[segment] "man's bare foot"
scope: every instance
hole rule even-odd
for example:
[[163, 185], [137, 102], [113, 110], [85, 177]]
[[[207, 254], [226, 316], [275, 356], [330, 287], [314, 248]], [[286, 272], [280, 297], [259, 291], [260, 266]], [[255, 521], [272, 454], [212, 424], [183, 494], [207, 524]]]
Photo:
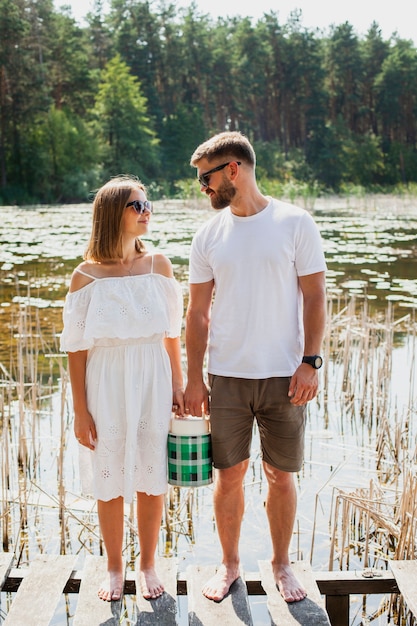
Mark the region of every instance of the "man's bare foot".
[[140, 570], [140, 589], [142, 594], [145, 599], [154, 599], [160, 597], [164, 592], [164, 587], [157, 574], [154, 567]]
[[272, 565], [275, 582], [284, 600], [289, 603], [300, 601], [306, 597], [307, 593], [306, 591], [294, 574], [290, 565], [282, 564], [276, 565]]
[[240, 575], [239, 566], [229, 567], [223, 564], [218, 569], [216, 573], [205, 585], [202, 590], [203, 594], [209, 599], [219, 602], [227, 595], [231, 586]]
[[115, 571], [109, 571], [107, 579], [104, 581], [98, 591], [98, 597], [104, 601], [120, 600], [122, 594], [124, 583], [123, 573]]

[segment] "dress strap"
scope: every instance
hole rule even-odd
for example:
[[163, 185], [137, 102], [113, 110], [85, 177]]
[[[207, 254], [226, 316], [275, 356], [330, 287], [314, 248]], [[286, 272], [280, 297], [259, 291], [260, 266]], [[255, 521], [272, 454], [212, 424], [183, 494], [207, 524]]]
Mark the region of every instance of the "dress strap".
[[154, 272], [154, 256], [152, 253], [151, 258], [151, 272], [149, 273], [153, 274]]
[[74, 271], [79, 273], [93, 280], [97, 280], [96, 277], [93, 276], [85, 272], [78, 268], [74, 268], [76, 269]]

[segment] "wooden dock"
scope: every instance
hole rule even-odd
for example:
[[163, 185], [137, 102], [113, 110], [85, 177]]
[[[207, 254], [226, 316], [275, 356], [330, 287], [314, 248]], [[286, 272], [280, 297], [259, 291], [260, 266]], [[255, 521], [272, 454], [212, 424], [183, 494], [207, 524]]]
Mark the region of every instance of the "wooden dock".
[[[145, 600], [140, 594], [136, 595], [137, 572], [126, 572], [124, 594], [134, 594], [139, 614], [137, 626], [176, 626], [178, 622], [177, 596], [188, 595], [188, 626], [256, 626], [252, 620], [249, 596], [266, 596], [272, 626], [349, 626], [349, 594], [401, 593], [410, 611], [417, 616], [417, 595], [415, 582], [417, 578], [417, 561], [392, 561], [390, 571], [340, 572], [313, 572], [308, 562], [297, 562], [292, 565], [309, 593], [303, 601], [289, 604], [282, 599], [274, 583], [270, 562], [259, 561], [259, 572], [248, 574], [243, 572], [222, 602], [213, 602], [204, 597], [201, 591], [202, 584], [216, 571], [213, 566], [189, 566], [183, 574], [177, 570], [175, 559], [161, 558], [158, 562], [158, 571], [166, 587], [165, 593], [157, 600]], [[4, 626], [48, 626], [64, 593], [77, 593], [78, 597], [73, 624], [77, 626], [115, 626], [121, 623], [122, 601], [107, 603], [97, 599], [98, 581], [105, 577], [106, 558], [98, 556], [87, 555], [82, 572], [74, 570], [77, 556], [40, 555], [26, 568], [13, 568], [13, 554], [0, 553], [0, 590], [16, 592], [3, 623]]]

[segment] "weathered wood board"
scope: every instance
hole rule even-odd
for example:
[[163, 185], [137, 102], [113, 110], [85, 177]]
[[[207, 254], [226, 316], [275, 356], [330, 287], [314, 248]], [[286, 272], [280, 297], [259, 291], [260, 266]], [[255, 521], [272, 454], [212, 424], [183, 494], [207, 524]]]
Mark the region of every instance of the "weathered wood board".
[[161, 626], [176, 626], [177, 622], [177, 564], [175, 559], [171, 558], [159, 558], [156, 562], [156, 570], [165, 587], [165, 591], [159, 598], [146, 600], [142, 595], [140, 591], [139, 570], [139, 558], [136, 562], [136, 601], [139, 611], [137, 626], [145, 626], [157, 624]]
[[277, 587], [273, 576], [271, 563], [267, 561], [258, 561], [260, 571], [261, 583], [267, 595], [267, 604], [273, 626], [330, 626], [330, 622], [324, 607], [324, 602], [313, 576], [310, 565], [306, 562], [299, 562], [292, 564], [293, 571], [307, 591], [307, 597], [303, 600], [298, 602], [288, 603], [283, 599]]
[[13, 553], [6, 552], [4, 553], [0, 553], [0, 590], [4, 584], [11, 569], [14, 557]]
[[189, 566], [187, 569], [187, 586], [189, 626], [238, 626], [242, 624], [249, 626], [253, 624], [249, 606], [249, 602], [246, 585], [243, 579], [243, 572], [239, 578], [235, 581], [226, 597], [220, 602], [215, 602], [205, 597], [202, 592], [202, 588], [207, 581], [215, 574], [216, 570], [215, 566]]
[[416, 618], [417, 616], [417, 560], [400, 560], [398, 561], [390, 561], [390, 567], [394, 575], [401, 593], [409, 609]]
[[102, 581], [106, 579], [107, 573], [107, 557], [101, 556], [87, 555], [85, 561], [73, 626], [98, 626], [102, 624], [106, 624], [106, 626], [118, 626], [120, 623], [120, 619], [122, 608], [122, 599], [109, 602], [105, 602], [98, 597], [98, 590]]
[[66, 583], [74, 567], [77, 557], [73, 555], [64, 556], [43, 554], [37, 557], [30, 565], [28, 575], [23, 579], [4, 622], [4, 626], [48, 626], [54, 614]]

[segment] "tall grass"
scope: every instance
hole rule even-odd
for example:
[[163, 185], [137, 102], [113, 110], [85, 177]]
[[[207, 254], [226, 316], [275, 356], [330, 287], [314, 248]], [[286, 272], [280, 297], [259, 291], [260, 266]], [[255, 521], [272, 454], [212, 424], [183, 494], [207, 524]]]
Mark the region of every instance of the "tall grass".
[[[325, 343], [328, 357], [327, 365], [338, 365], [338, 386], [331, 392], [328, 382], [323, 393], [327, 402], [331, 393], [339, 397], [338, 408], [349, 422], [360, 421], [372, 438], [375, 456], [375, 475], [369, 482], [369, 487], [348, 492], [335, 488], [331, 527], [331, 542], [329, 558], [329, 569], [333, 569], [336, 562], [340, 569], [349, 568], [349, 556], [354, 552], [361, 554], [364, 566], [384, 566], [390, 558], [400, 559], [415, 558], [417, 545], [415, 499], [415, 472], [416, 448], [414, 422], [416, 410], [414, 393], [416, 376], [414, 352], [417, 325], [413, 312], [394, 320], [392, 305], [388, 305], [384, 316], [369, 317], [366, 302], [358, 309], [353, 299], [343, 308], [331, 314]], [[392, 394], [393, 356], [396, 334], [407, 338], [407, 361], [409, 369], [402, 372], [408, 393], [407, 398], [401, 398], [402, 410], [398, 407], [398, 399]]]
[[[391, 559], [415, 559], [417, 555], [417, 524], [416, 429], [415, 425], [416, 409], [415, 387], [416, 377], [415, 346], [417, 325], [414, 311], [395, 317], [393, 306], [389, 303], [384, 313], [370, 314], [366, 301], [359, 306], [353, 298], [347, 303], [329, 302], [329, 322], [325, 340], [326, 368], [322, 393], [324, 406], [333, 401], [333, 409], [339, 412], [343, 422], [364, 431], [371, 443], [370, 454], [374, 455], [375, 465], [367, 486], [347, 490], [337, 486], [333, 487], [332, 505], [329, 515], [329, 545], [328, 568], [344, 570], [360, 567], [376, 575], [378, 570], [387, 568]], [[396, 624], [403, 623], [407, 610], [397, 598], [392, 598], [389, 602], [385, 599], [372, 619], [387, 611]], [[394, 351], [402, 344], [405, 352], [401, 372], [404, 391], [396, 395], [392, 386], [393, 377], [400, 374], [393, 366]], [[408, 614], [407, 625], [415, 624], [414, 618]], [[316, 513], [321, 500], [316, 497]], [[313, 558], [314, 540], [313, 532], [311, 558]]]
[[[366, 300], [359, 303], [352, 299], [348, 301], [329, 300], [328, 305], [328, 321], [324, 345], [324, 365], [319, 396], [310, 409], [321, 415], [326, 430], [332, 415], [339, 415], [341, 433], [345, 427], [361, 430], [369, 443], [369, 453], [374, 457], [374, 468], [367, 487], [346, 490], [339, 485], [334, 487], [329, 516], [328, 545], [328, 569], [349, 569], [352, 565], [375, 569], [385, 568], [391, 559], [416, 558], [417, 547], [415, 401], [416, 362], [415, 355], [417, 322], [413, 311], [401, 316], [389, 303], [383, 313], [370, 311]], [[66, 360], [54, 343], [47, 345], [40, 332], [36, 309], [25, 305], [11, 322], [13, 337], [9, 364], [0, 363], [1, 471], [1, 526], [3, 550], [14, 552], [18, 562], [29, 561], [37, 551], [103, 552], [94, 502], [78, 495], [78, 471], [72, 427], [72, 416]], [[191, 546], [195, 540], [194, 523], [204, 505], [202, 492], [171, 487], [167, 493], [160, 548], [161, 555], [177, 555], [184, 538]], [[397, 349], [405, 350], [407, 367], [402, 373], [406, 395], [399, 400], [393, 390], [394, 356]], [[139, 550], [133, 512], [132, 506], [126, 510], [125, 553], [133, 560]], [[315, 555], [317, 527], [314, 523], [310, 559]], [[320, 487], [317, 485], [316, 510], [320, 505]], [[45, 362], [49, 363], [49, 375], [45, 377]], [[47, 469], [49, 480], [43, 479]]]

